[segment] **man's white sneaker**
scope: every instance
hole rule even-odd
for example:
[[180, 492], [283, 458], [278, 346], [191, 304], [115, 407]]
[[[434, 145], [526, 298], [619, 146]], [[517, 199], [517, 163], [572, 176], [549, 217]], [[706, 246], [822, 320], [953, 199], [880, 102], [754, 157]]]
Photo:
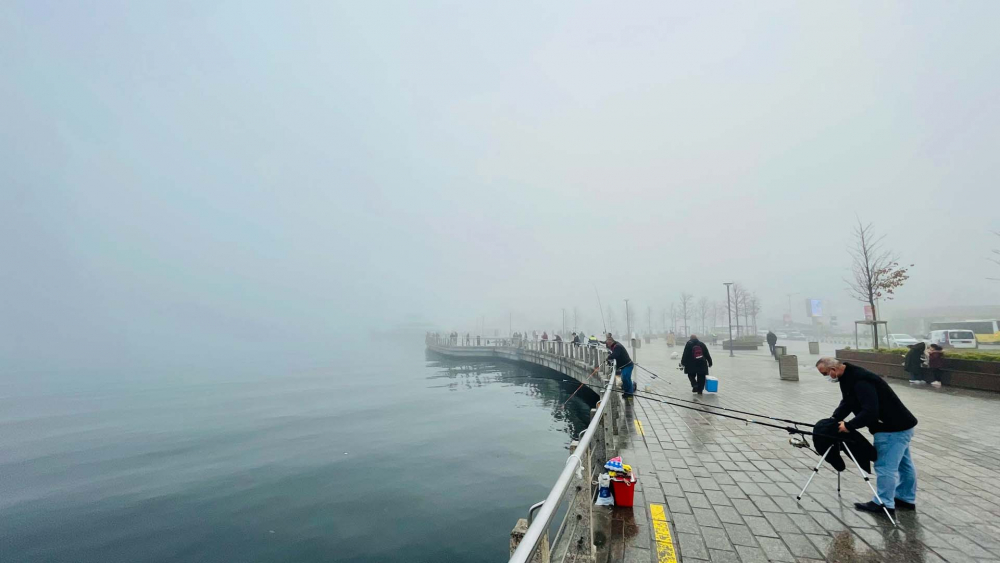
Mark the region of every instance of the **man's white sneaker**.
[[942, 385], [943, 384], [939, 381], [935, 381], [931, 383], [931, 385], [937, 388], [940, 388]]

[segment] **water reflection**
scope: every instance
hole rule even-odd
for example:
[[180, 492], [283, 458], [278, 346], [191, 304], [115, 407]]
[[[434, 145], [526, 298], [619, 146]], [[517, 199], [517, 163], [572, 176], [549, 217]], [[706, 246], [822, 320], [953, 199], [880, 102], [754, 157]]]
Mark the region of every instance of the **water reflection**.
[[441, 382], [430, 386], [445, 388], [457, 392], [495, 385], [513, 386], [518, 388], [518, 394], [535, 399], [550, 410], [552, 419], [559, 424], [567, 435], [577, 438], [585, 431], [590, 419], [590, 411], [597, 403], [599, 396], [587, 387], [579, 388], [579, 382], [548, 369], [522, 367], [514, 364], [485, 360], [455, 359], [427, 351], [428, 367], [439, 369], [425, 379]]

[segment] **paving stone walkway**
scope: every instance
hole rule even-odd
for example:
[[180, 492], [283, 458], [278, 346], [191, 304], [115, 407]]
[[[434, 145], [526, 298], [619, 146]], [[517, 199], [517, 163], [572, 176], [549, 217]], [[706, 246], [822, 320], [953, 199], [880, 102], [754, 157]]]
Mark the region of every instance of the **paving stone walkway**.
[[[855, 470], [842, 475], [842, 493], [838, 497], [836, 471], [824, 464], [800, 504], [795, 499], [819, 458], [813, 451], [790, 447], [786, 432], [636, 398], [626, 407], [630, 436], [622, 457], [638, 469], [640, 482], [634, 509], [614, 508], [613, 530], [605, 550], [610, 561], [728, 561], [749, 563], [773, 561], [900, 562], [941, 562], [1000, 561], [1000, 395], [944, 388], [917, 387], [891, 379], [890, 385], [919, 420], [911, 448], [918, 475], [917, 512], [896, 512], [900, 524], [895, 529], [886, 517], [857, 512], [852, 503], [871, 499], [871, 491]], [[765, 352], [737, 352], [735, 359], [715, 346], [711, 350], [715, 364], [711, 374], [720, 378], [720, 393], [696, 398], [703, 403], [808, 422], [829, 416], [840, 400], [839, 386], [827, 382], [812, 367], [818, 357], [805, 354], [805, 343], [792, 343], [789, 353], [799, 352], [800, 382], [779, 381], [776, 362]], [[660, 375], [657, 380], [637, 368], [640, 389], [694, 401], [688, 382], [669, 354], [682, 351], [660, 341], [644, 345], [638, 352], [638, 363]], [[667, 526], [657, 525], [650, 514], [666, 520]]]

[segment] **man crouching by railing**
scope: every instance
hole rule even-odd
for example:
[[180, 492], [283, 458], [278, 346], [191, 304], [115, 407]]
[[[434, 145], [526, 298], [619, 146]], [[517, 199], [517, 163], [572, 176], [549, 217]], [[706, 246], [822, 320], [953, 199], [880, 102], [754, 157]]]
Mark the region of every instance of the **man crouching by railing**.
[[635, 389], [632, 379], [633, 363], [624, 345], [619, 342], [615, 341], [611, 333], [607, 333], [606, 340], [606, 345], [609, 351], [609, 355], [607, 359], [608, 363], [616, 362], [618, 368], [621, 372], [623, 393], [624, 398], [632, 397]]

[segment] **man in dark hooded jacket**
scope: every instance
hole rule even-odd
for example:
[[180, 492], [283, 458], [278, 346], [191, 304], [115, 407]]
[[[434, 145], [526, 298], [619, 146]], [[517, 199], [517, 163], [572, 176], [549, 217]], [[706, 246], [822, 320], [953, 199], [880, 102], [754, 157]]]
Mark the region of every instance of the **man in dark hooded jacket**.
[[770, 349], [771, 355], [774, 356], [775, 352], [775, 348], [777, 340], [776, 334], [769, 330], [766, 336], [766, 340]]
[[[903, 404], [891, 388], [881, 377], [861, 367], [832, 358], [821, 358], [816, 365], [818, 370], [832, 382], [838, 382], [843, 398], [831, 417], [837, 422], [838, 432], [845, 433], [867, 426], [872, 434], [877, 456], [875, 467], [878, 494], [871, 502], [855, 504], [856, 509], [869, 512], [881, 513], [884, 507], [878, 501], [882, 502], [890, 514], [894, 514], [896, 508], [903, 510], [914, 510], [917, 485], [915, 467], [910, 456], [910, 444], [917, 420]], [[852, 412], [855, 416], [845, 423], [845, 417]]]
[[692, 334], [689, 340], [685, 345], [680, 362], [692, 385], [692, 392], [702, 395], [705, 385], [709, 369], [712, 365], [712, 359], [707, 346], [699, 340], [697, 336]]
[[904, 369], [909, 375], [909, 383], [920, 384], [925, 383], [923, 375], [922, 358], [926, 345], [922, 342], [908, 346], [909, 350], [904, 359]]

